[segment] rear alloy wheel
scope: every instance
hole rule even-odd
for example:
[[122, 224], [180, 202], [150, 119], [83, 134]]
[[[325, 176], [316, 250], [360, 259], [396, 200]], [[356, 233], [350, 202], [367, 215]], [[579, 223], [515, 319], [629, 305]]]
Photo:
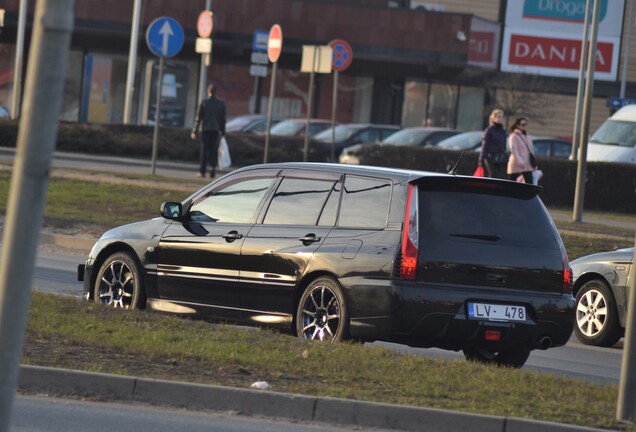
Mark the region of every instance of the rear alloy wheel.
[[582, 343], [589, 345], [607, 347], [615, 345], [622, 336], [615, 299], [609, 287], [602, 280], [592, 280], [585, 283], [578, 292], [576, 298], [575, 334]]
[[95, 282], [94, 293], [94, 300], [98, 303], [116, 308], [131, 309], [145, 307], [145, 295], [140, 272], [137, 264], [128, 252], [118, 252], [107, 258], [100, 268]]
[[494, 364], [500, 366], [515, 368], [521, 368], [526, 362], [530, 354], [530, 350], [524, 346], [517, 346], [501, 351], [494, 351], [482, 348], [472, 348], [463, 350], [466, 360], [487, 364]]
[[299, 337], [304, 339], [334, 342], [345, 340], [348, 336], [349, 319], [345, 299], [339, 286], [332, 278], [324, 277], [315, 280], [308, 285], [299, 301], [296, 316], [296, 332]]

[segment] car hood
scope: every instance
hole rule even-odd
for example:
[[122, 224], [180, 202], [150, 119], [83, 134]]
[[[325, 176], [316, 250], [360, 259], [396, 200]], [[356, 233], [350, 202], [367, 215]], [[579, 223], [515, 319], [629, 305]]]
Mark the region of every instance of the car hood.
[[587, 148], [587, 161], [594, 161], [618, 162], [629, 163], [636, 163], [636, 149], [633, 147], [616, 146], [603, 144], [597, 144], [590, 142]]

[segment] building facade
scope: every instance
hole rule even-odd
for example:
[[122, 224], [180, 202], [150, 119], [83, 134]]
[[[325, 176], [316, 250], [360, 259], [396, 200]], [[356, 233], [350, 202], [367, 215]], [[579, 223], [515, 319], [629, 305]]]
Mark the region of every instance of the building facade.
[[[571, 136], [578, 81], [568, 71], [576, 61], [576, 42], [566, 54], [535, 41], [532, 26], [557, 38], [564, 27], [575, 41], [578, 17], [546, 29], [541, 27], [561, 12], [540, 11], [543, 2], [565, 10], [566, 2], [576, 8], [586, 0], [442, 0], [434, 1], [404, 0], [213, 0], [211, 8], [215, 17], [211, 61], [207, 69], [208, 80], [217, 83], [219, 96], [226, 100], [229, 116], [266, 111], [268, 103], [271, 73], [264, 77], [250, 75], [255, 34], [267, 32], [275, 22], [283, 29], [283, 49], [279, 62], [273, 107], [274, 115], [305, 117], [309, 109], [313, 117], [331, 118], [334, 74], [316, 74], [311, 108], [309, 102], [309, 74], [300, 72], [303, 45], [324, 45], [334, 39], [344, 39], [353, 48], [352, 66], [339, 74], [337, 121], [391, 123], [405, 126], [432, 125], [468, 130], [483, 129], [489, 111], [505, 99], [506, 93], [531, 94], [532, 105], [515, 107], [514, 112], [530, 117], [535, 135]], [[133, 0], [121, 0], [115, 8], [94, 0], [74, 0], [75, 27], [72, 38], [61, 117], [65, 121], [100, 123], [121, 123], [123, 118], [133, 7]], [[154, 19], [166, 15], [180, 22], [185, 31], [185, 43], [180, 53], [166, 61], [162, 86], [162, 124], [180, 127], [192, 126], [198, 99], [201, 56], [195, 52], [197, 16], [205, 7], [205, 0], [142, 0], [131, 123], [148, 124], [154, 117], [159, 60], [148, 49], [144, 34]], [[597, 126], [608, 116], [607, 99], [618, 95], [621, 64], [629, 56], [628, 93], [633, 95], [636, 59], [625, 54], [627, 17], [625, 0], [604, 0], [605, 26], [612, 35], [604, 35], [602, 54], [612, 55], [609, 73], [595, 83], [591, 127]], [[0, 105], [10, 106], [13, 87], [19, 0], [5, 0], [5, 23], [0, 34]], [[562, 54], [570, 62], [565, 67], [536, 69], [543, 49], [557, 61]], [[28, 50], [35, 1], [28, 1], [24, 77], [28, 64]], [[519, 65], [524, 53], [531, 63]], [[513, 44], [520, 40], [527, 45]]]

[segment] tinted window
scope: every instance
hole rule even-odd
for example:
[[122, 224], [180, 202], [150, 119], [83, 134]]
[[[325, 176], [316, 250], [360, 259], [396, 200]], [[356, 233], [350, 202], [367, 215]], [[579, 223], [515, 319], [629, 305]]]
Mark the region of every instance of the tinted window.
[[549, 220], [538, 198], [524, 199], [476, 193], [437, 191], [420, 191], [421, 227], [424, 244], [433, 241], [443, 242], [449, 239], [484, 240], [498, 245], [509, 244], [520, 246], [559, 247]]
[[347, 176], [344, 185], [344, 193], [341, 206], [338, 224], [339, 226], [369, 228], [381, 228], [386, 225], [391, 189], [391, 183], [387, 181], [383, 180], [351, 176]]
[[319, 220], [318, 225], [321, 226], [334, 226], [336, 222], [340, 197], [342, 182], [337, 182], [325, 205]]
[[535, 140], [533, 143], [534, 152], [535, 156], [537, 156], [546, 157], [550, 155], [550, 141], [544, 140], [540, 140], [542, 141]]
[[571, 144], [565, 142], [555, 141], [554, 144], [554, 152], [553, 156], [560, 157], [564, 157], [566, 158], [570, 156], [571, 152]]
[[226, 187], [215, 190], [209, 195], [202, 200], [194, 204], [189, 212], [190, 220], [202, 222], [250, 223], [253, 221], [255, 212], [267, 191], [275, 179], [273, 178], [263, 178], [259, 179], [251, 179], [235, 183]]
[[263, 224], [269, 224], [317, 225], [316, 224], [327, 199], [333, 188], [335, 181], [284, 178], [273, 197], [268, 209]]

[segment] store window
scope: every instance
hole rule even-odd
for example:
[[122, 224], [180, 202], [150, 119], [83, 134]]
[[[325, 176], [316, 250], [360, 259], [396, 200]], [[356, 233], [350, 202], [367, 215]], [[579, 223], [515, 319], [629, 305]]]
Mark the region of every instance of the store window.
[[422, 126], [426, 125], [427, 111], [427, 102], [429, 90], [429, 83], [425, 82], [411, 80], [405, 82], [404, 101], [402, 113], [402, 126], [407, 127]]
[[432, 126], [454, 128], [455, 124], [457, 100], [457, 86], [439, 83], [432, 83], [428, 103], [428, 114], [426, 124]]
[[485, 95], [485, 88], [469, 87], [460, 87], [460, 93], [457, 120], [457, 124], [456, 128], [463, 131], [480, 130], [484, 128], [484, 113], [483, 111]]
[[60, 120], [67, 121], [77, 122], [79, 119], [82, 84], [82, 72], [84, 57], [82, 52], [78, 51], [70, 51], [67, 64], [64, 91], [62, 98], [62, 102], [60, 110]]
[[122, 55], [98, 54], [90, 53], [85, 56], [84, 73], [84, 85], [82, 97], [82, 105], [79, 118], [81, 122], [100, 123], [121, 123], [123, 119], [123, 112], [127, 70], [128, 58]]

